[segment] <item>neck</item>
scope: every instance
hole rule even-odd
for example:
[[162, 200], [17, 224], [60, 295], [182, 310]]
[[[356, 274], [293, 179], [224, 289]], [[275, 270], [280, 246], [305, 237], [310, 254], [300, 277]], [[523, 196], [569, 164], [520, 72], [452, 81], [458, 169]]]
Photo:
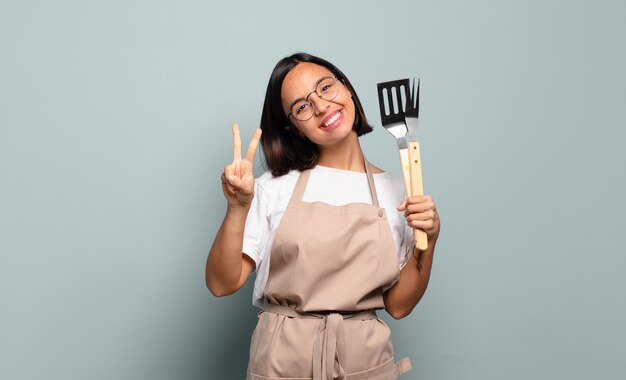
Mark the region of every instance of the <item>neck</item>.
[[320, 147], [320, 156], [318, 164], [323, 166], [359, 172], [365, 172], [365, 163], [363, 157], [363, 155], [356, 132], [352, 132], [349, 138], [344, 139], [335, 145]]

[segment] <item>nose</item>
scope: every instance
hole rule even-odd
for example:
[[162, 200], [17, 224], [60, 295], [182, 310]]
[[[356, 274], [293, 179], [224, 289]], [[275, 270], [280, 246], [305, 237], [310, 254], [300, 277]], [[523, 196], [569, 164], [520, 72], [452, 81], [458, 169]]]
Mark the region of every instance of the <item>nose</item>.
[[314, 92], [314, 97], [313, 94], [309, 97], [309, 101], [313, 104], [315, 110], [315, 114], [317, 115], [322, 114], [330, 107], [330, 102], [326, 100], [325, 100], [315, 93]]

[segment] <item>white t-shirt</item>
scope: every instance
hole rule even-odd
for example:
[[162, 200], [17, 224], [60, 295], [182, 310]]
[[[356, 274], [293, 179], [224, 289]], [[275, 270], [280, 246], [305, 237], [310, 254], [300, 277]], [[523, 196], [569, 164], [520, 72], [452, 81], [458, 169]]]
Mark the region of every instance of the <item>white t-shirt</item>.
[[[276, 178], [268, 171], [255, 180], [254, 198], [246, 220], [243, 245], [243, 252], [256, 263], [256, 276], [252, 301], [254, 305], [263, 308], [263, 294], [269, 270], [269, 257], [274, 237], [300, 174], [298, 170], [292, 170], [285, 175]], [[338, 169], [317, 165], [311, 171], [302, 201], [307, 202], [321, 201], [336, 206], [359, 202], [373, 204], [366, 173]], [[398, 212], [397, 208], [405, 198], [404, 182], [388, 172], [373, 174], [380, 207], [384, 207], [395, 244], [400, 268], [403, 267], [414, 247], [413, 231], [408, 225], [402, 212]]]

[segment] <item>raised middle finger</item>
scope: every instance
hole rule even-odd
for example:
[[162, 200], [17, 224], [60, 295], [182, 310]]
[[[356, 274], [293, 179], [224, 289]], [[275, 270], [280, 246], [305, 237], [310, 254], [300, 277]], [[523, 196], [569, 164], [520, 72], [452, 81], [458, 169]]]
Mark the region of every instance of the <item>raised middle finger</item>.
[[257, 149], [262, 132], [258, 127], [255, 131], [247, 150], [245, 159], [252, 162], [254, 158], [255, 153]]

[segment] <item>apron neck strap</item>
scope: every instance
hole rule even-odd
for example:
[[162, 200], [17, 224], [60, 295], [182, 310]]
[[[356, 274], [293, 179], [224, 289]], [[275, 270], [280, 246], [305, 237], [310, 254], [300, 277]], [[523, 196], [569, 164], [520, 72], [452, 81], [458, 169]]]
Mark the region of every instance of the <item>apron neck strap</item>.
[[373, 203], [376, 207], [380, 207], [379, 204], [378, 198], [373, 176], [371, 168], [371, 165], [363, 155], [363, 157], [365, 162], [367, 178], [368, 179], [368, 183]]
[[290, 206], [301, 201], [307, 184], [311, 169], [306, 169], [301, 172], [298, 178], [296, 185], [289, 202]]

